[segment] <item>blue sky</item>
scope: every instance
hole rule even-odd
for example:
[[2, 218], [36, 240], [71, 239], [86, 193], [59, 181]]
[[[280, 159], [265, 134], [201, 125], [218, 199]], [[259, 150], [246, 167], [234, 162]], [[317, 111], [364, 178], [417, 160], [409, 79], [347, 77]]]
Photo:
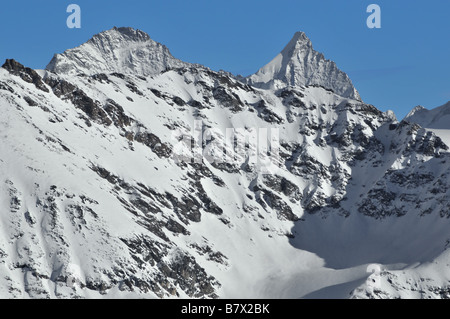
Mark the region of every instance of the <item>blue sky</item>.
[[[200, 63], [216, 70], [223, 69], [236, 74], [249, 75], [267, 63], [282, 50], [296, 31], [304, 31], [311, 38], [314, 48], [336, 63], [343, 71], [347, 72], [366, 103], [370, 103], [382, 110], [393, 109], [400, 119], [413, 107], [419, 104], [432, 109], [450, 100], [450, 1], [446, 0], [311, 0], [307, 1], [297, 0], [228, 0], [224, 1], [212, 0], [130, 0], [124, 1], [108, 0], [15, 0], [2, 3], [0, 7], [0, 25], [2, 32], [0, 44], [0, 59], [13, 58], [25, 65], [36, 69], [45, 67], [54, 54], [79, 45], [88, 40], [92, 35], [115, 26], [130, 26], [147, 32], [153, 39], [166, 45], [175, 57], [190, 62]], [[69, 29], [66, 25], [66, 8], [71, 2], [81, 6], [81, 29]], [[381, 29], [369, 29], [366, 25], [366, 8], [373, 2], [381, 7]]]

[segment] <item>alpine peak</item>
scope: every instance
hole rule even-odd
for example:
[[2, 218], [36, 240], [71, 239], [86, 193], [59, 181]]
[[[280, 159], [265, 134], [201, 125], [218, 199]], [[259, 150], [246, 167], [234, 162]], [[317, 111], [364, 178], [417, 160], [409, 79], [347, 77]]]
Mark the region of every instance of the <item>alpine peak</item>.
[[179, 60], [173, 57], [167, 47], [151, 39], [149, 35], [143, 31], [127, 27], [113, 28], [95, 35], [87, 42], [76, 48], [67, 50], [61, 54], [56, 54], [46, 68], [49, 71], [60, 74], [74, 75], [82, 73], [89, 75], [101, 73], [113, 73], [134, 74], [144, 76], [160, 73], [168, 68], [189, 66], [190, 64]]
[[312, 49], [312, 45], [311, 41], [304, 32], [299, 31], [295, 33], [293, 37], [289, 43], [286, 47], [287, 48], [297, 46], [311, 47]]
[[330, 89], [341, 96], [358, 100], [361, 100], [359, 94], [353, 85], [347, 74], [340, 70], [333, 61], [326, 60], [323, 54], [314, 50], [311, 41], [304, 32], [296, 32], [291, 40], [279, 54], [270, 62], [255, 73], [247, 78], [248, 83], [261, 88], [280, 88], [288, 86], [300, 86], [315, 85]]

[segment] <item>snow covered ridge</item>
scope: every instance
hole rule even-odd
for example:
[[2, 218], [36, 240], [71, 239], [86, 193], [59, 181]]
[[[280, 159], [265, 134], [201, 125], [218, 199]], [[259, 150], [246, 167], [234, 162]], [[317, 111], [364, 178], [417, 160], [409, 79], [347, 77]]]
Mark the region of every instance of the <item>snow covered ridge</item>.
[[422, 106], [418, 106], [413, 109], [404, 119], [418, 124], [424, 127], [432, 129], [448, 129], [450, 121], [450, 101], [445, 104], [441, 106], [431, 110], [426, 109]]
[[76, 48], [68, 50], [61, 54], [56, 54], [45, 69], [60, 74], [75, 75], [80, 73], [91, 75], [102, 73], [111, 73], [115, 72], [119, 73], [146, 76], [153, 74], [157, 74], [169, 68], [190, 66], [190, 64], [179, 60], [173, 57], [165, 46], [152, 40], [146, 33], [142, 31], [124, 27], [119, 28], [115, 28], [98, 34], [88, 41], [80, 46]]
[[[67, 50], [62, 54], [56, 54], [45, 69], [60, 74], [75, 75], [81, 73], [89, 75], [101, 73], [114, 73], [131, 74], [145, 76], [157, 74], [169, 68], [188, 67], [193, 65], [179, 60], [173, 57], [165, 46], [152, 40], [149, 35], [142, 31], [123, 27], [115, 28], [98, 34], [84, 44], [76, 48]], [[308, 37], [302, 32], [297, 32], [280, 54], [256, 73], [243, 80], [256, 87], [265, 88], [280, 88], [288, 86], [299, 86], [316, 85], [332, 90], [339, 95], [355, 99], [361, 100], [359, 94], [346, 74], [337, 68], [336, 64], [332, 61], [326, 60], [322, 54], [314, 50]], [[198, 69], [203, 66], [195, 65]]]
[[[450, 207], [450, 155], [448, 145], [442, 137], [407, 118], [399, 123], [392, 112], [382, 112], [356, 98], [350, 98], [322, 85], [292, 85], [277, 81], [277, 87], [255, 86], [226, 72], [215, 72], [204, 67], [176, 61], [142, 32], [128, 28], [119, 28], [102, 33], [78, 48], [55, 57], [48, 70], [32, 70], [13, 60], [7, 60], [0, 70], [0, 197], [0, 297], [29, 298], [249, 298], [421, 298], [447, 298], [450, 290], [449, 247]], [[248, 155], [240, 156], [238, 139], [255, 129], [277, 133], [277, 171], [262, 171]], [[208, 160], [208, 155], [233, 155], [235, 160]], [[253, 148], [249, 138], [244, 148]]]

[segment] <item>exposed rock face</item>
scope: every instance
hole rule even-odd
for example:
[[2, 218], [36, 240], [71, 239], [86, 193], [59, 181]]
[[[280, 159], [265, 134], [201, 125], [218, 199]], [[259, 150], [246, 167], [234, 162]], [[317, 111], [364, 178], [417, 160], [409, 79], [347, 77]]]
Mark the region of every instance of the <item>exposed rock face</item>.
[[36, 88], [42, 91], [47, 92], [49, 91], [47, 87], [44, 84], [41, 77], [33, 70], [27, 67], [24, 67], [23, 65], [12, 59], [7, 59], [2, 68], [6, 69], [12, 74], [18, 76], [26, 82], [34, 84]]

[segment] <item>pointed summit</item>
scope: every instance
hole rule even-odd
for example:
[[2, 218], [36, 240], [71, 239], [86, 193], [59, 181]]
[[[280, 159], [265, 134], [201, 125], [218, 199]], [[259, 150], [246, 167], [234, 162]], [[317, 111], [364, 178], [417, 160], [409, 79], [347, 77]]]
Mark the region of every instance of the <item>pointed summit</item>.
[[122, 27], [116, 28], [118, 27], [113, 27], [112, 31], [113, 30], [128, 38], [133, 41], [148, 41], [150, 40], [150, 36], [146, 33], [138, 29], [134, 29], [130, 27]]
[[287, 49], [298, 47], [305, 47], [312, 48], [312, 44], [311, 41], [304, 32], [299, 31], [297, 32], [296, 32], [291, 40], [288, 44], [283, 51], [284, 51]]
[[143, 31], [127, 27], [113, 28], [95, 35], [85, 43], [76, 48], [68, 50], [61, 54], [56, 54], [46, 68], [48, 70], [60, 74], [64, 74], [73, 75], [83, 73], [89, 75], [101, 73], [112, 73], [135, 74], [145, 76], [159, 73], [168, 68], [188, 66], [190, 64], [177, 59], [172, 56], [167, 47], [151, 39], [149, 35]]
[[332, 90], [337, 94], [346, 97], [361, 100], [359, 94], [353, 85], [347, 74], [338, 69], [334, 61], [326, 60], [322, 53], [315, 51], [310, 40], [304, 32], [296, 32], [291, 40], [280, 53], [270, 62], [255, 73], [247, 78], [248, 83], [261, 88], [281, 88], [287, 86], [295, 86], [318, 85]]
[[426, 112], [428, 111], [425, 107], [421, 105], [417, 105], [406, 115], [405, 119], [407, 119], [415, 115], [416, 115], [421, 112]]
[[433, 129], [450, 130], [450, 101], [445, 104], [439, 107], [434, 108], [429, 110], [422, 106], [416, 106], [413, 110], [408, 113], [404, 119], [405, 121], [416, 123], [425, 128]]

